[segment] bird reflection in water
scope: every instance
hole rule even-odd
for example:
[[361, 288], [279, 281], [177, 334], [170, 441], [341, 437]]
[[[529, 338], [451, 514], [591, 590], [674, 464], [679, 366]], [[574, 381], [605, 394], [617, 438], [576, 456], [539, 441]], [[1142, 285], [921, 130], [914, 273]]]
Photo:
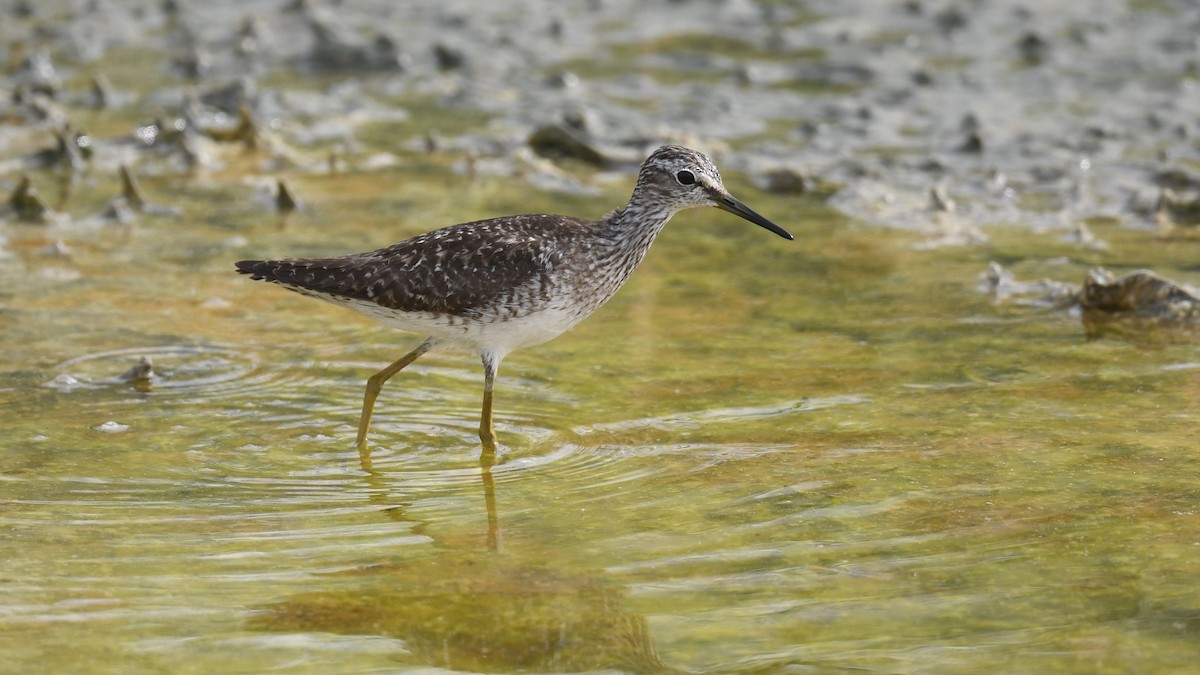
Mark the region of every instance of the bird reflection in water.
[[[527, 555], [503, 550], [496, 504], [496, 487], [491, 465], [485, 462], [480, 473], [487, 513], [486, 550], [476, 544], [456, 545], [452, 537], [440, 536], [439, 546], [427, 548], [430, 556], [369, 564], [333, 574], [356, 576], [361, 582], [343, 590], [303, 593], [268, 606], [251, 621], [251, 629], [275, 632], [323, 632], [346, 635], [371, 635], [402, 640], [404, 645], [393, 658], [404, 663], [476, 672], [550, 671], [569, 672], [616, 669], [628, 672], [660, 673], [673, 671], [657, 655], [644, 617], [627, 610], [623, 585], [600, 577], [595, 571], [555, 569], [540, 550]], [[389, 518], [413, 522], [403, 510], [389, 505]], [[374, 472], [368, 479], [375, 488], [386, 486], [386, 475]], [[372, 489], [373, 500], [386, 499], [387, 490]]]

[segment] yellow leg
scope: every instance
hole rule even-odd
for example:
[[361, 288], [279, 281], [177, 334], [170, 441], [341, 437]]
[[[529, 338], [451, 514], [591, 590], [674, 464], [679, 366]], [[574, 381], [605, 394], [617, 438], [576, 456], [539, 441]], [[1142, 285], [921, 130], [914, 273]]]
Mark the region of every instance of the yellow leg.
[[481, 460], [485, 467], [490, 466], [496, 450], [496, 438], [493, 426], [493, 389], [500, 358], [490, 353], [486, 353], [482, 356], [485, 376], [483, 401], [479, 433], [483, 449]]
[[485, 506], [487, 513], [487, 521], [488, 525], [486, 539], [486, 544], [489, 551], [497, 552], [502, 549], [501, 535], [496, 504], [494, 479], [489, 468], [484, 467], [481, 472], [484, 485]]
[[372, 416], [374, 404], [385, 382], [432, 348], [436, 343], [433, 338], [427, 338], [423, 343], [411, 352], [369, 378], [367, 383], [357, 437], [357, 445], [365, 466], [369, 465], [369, 453], [367, 449], [367, 436]]

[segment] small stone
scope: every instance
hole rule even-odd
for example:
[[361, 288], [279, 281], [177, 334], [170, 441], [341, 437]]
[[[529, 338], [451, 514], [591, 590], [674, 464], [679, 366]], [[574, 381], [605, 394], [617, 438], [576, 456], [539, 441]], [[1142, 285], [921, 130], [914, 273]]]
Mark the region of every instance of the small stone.
[[276, 208], [277, 212], [283, 215], [289, 214], [301, 208], [300, 202], [293, 197], [287, 186], [282, 180], [278, 180], [275, 198]]
[[1049, 45], [1042, 37], [1035, 33], [1031, 32], [1026, 34], [1017, 42], [1016, 46], [1020, 54], [1023, 61], [1030, 65], [1040, 65], [1045, 59], [1049, 49]]
[[141, 356], [136, 364], [117, 378], [124, 383], [149, 383], [155, 376], [152, 360], [146, 356]]
[[442, 70], [451, 70], [463, 67], [466, 61], [465, 53], [460, 49], [439, 42], [433, 47], [434, 55], [438, 68]]
[[766, 191], [777, 194], [790, 194], [797, 195], [804, 194], [808, 189], [808, 181], [802, 173], [792, 168], [783, 167], [770, 170], [764, 175]]
[[951, 213], [956, 210], [956, 202], [948, 196], [946, 189], [944, 185], [937, 185], [929, 189], [929, 209], [934, 212]]

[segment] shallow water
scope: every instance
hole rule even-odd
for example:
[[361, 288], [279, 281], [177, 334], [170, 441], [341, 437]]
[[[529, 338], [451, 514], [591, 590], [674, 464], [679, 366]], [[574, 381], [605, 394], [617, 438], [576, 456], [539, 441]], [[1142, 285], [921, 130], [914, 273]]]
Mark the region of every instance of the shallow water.
[[[512, 671], [891, 672], [1181, 672], [1200, 656], [1200, 460], [1193, 437], [1200, 405], [1200, 353], [1189, 336], [1151, 334], [1090, 339], [1072, 313], [993, 304], [975, 287], [989, 260], [1001, 260], [1022, 276], [1078, 281], [1097, 263], [1119, 270], [1145, 266], [1194, 284], [1199, 241], [1160, 238], [1104, 218], [1090, 223], [1109, 250], [1080, 249], [1056, 231], [990, 224], [987, 244], [927, 249], [925, 233], [874, 227], [837, 214], [817, 196], [771, 196], [734, 170], [725, 177], [734, 194], [797, 235], [789, 243], [715, 210], [677, 215], [625, 290], [570, 334], [506, 359], [495, 396], [502, 463], [481, 472], [477, 431], [482, 374], [474, 355], [429, 353], [389, 383], [375, 408], [372, 473], [361, 469], [354, 439], [365, 378], [419, 342], [339, 309], [236, 275], [231, 262], [247, 257], [332, 254], [378, 247], [441, 225], [504, 213], [545, 211], [598, 217], [627, 198], [633, 175], [560, 164], [596, 194], [542, 192], [516, 176], [466, 177], [455, 151], [427, 155], [403, 144], [432, 125], [464, 134], [490, 123], [477, 112], [438, 108], [418, 91], [397, 98], [412, 116], [360, 130], [365, 154], [381, 146], [398, 160], [395, 167], [330, 174], [301, 167], [284, 174], [307, 208], [282, 221], [269, 209], [260, 157], [224, 149], [219, 165], [198, 173], [146, 171], [140, 181], [150, 200], [179, 209], [179, 216], [145, 214], [125, 225], [89, 220], [119, 188], [108, 172], [90, 172], [70, 192], [71, 221], [47, 227], [6, 222], [0, 269], [0, 487], [0, 655], [19, 672], [231, 672]], [[91, 128], [119, 128], [140, 118], [142, 109], [96, 114]], [[156, 366], [150, 382], [121, 381], [143, 355]], [[34, 172], [45, 195], [56, 195], [53, 171]]]
[[[7, 264], [2, 381], [6, 423], [2, 644], [14, 662], [54, 671], [85, 658], [99, 669], [345, 672], [429, 665], [467, 670], [772, 669], [786, 665], [940, 672], [999, 666], [1018, 671], [1184, 668], [1196, 652], [1199, 464], [1192, 444], [1200, 368], [1194, 343], [1141, 346], [1117, 340], [1088, 341], [1071, 315], [993, 307], [974, 287], [974, 275], [1005, 246], [973, 253], [912, 251], [912, 237], [863, 229], [805, 202], [770, 197], [730, 180], [745, 199], [798, 233], [792, 245], [717, 213], [681, 213], [619, 298], [566, 337], [509, 357], [498, 392], [498, 430], [507, 455], [485, 480], [476, 463], [480, 369], [471, 355], [430, 354], [384, 389], [373, 430], [375, 474], [362, 472], [352, 442], [364, 377], [415, 342], [368, 321], [232, 274], [232, 259], [305, 247], [343, 251], [347, 241], [385, 243], [437, 223], [468, 219], [516, 190], [504, 182], [446, 179], [466, 208], [374, 220], [372, 201], [411, 178], [400, 172], [332, 208], [318, 207], [280, 230], [269, 216], [235, 227], [200, 210], [184, 219], [145, 219], [119, 240], [89, 234], [72, 239], [68, 260], [21, 254]], [[142, 354], [154, 360], [158, 376], [146, 389], [116, 380]], [[598, 214], [621, 195], [614, 189], [589, 209]]]

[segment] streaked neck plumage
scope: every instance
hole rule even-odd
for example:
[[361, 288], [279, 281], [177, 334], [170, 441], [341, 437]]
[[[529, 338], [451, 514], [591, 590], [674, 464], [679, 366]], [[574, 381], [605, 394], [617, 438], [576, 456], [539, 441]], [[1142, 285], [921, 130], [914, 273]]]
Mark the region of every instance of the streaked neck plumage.
[[600, 223], [602, 241], [613, 249], [628, 252], [637, 251], [637, 262], [639, 262], [664, 226], [679, 209], [673, 205], [667, 195], [658, 194], [663, 190], [648, 179], [644, 171], [639, 178], [627, 205], [611, 212]]

